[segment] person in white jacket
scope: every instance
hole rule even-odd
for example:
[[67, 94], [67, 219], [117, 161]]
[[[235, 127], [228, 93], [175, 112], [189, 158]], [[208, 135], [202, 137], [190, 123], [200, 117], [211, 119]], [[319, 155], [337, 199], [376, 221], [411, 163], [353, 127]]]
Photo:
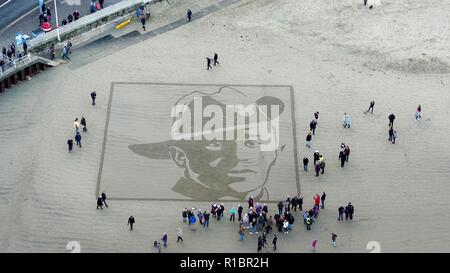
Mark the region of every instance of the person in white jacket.
[[351, 124], [351, 119], [347, 113], [344, 113], [343, 122], [343, 127], [346, 128], [350, 128]]

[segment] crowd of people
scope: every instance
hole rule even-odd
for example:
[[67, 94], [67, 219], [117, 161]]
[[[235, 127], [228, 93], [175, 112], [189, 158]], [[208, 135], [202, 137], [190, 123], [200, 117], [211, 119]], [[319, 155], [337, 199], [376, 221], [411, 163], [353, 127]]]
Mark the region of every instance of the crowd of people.
[[[318, 194], [313, 195], [313, 201], [312, 208], [303, 210], [303, 196], [300, 194], [291, 197], [287, 195], [286, 199], [277, 203], [277, 210], [272, 212], [267, 204], [255, 201], [253, 197], [249, 197], [248, 202], [248, 206], [246, 209], [240, 204], [231, 207], [226, 216], [226, 209], [224, 203], [213, 202], [210, 209], [192, 208], [186, 208], [181, 209], [181, 222], [186, 225], [193, 232], [197, 232], [197, 226], [205, 229], [209, 229], [211, 220], [216, 224], [223, 222], [229, 222], [237, 224], [238, 241], [244, 241], [247, 234], [255, 238], [257, 243], [256, 247], [258, 252], [265, 249], [268, 253], [271, 241], [273, 251], [277, 250], [278, 237], [276, 233], [288, 235], [294, 228], [295, 218], [302, 216], [305, 229], [309, 232], [319, 216], [319, 211], [325, 209], [326, 192], [323, 192], [321, 196]], [[169, 236], [167, 232], [164, 232], [161, 238], [154, 241], [154, 246], [157, 251], [161, 253], [161, 244], [164, 248], [168, 246]], [[350, 202], [344, 209], [347, 221], [353, 219], [354, 209]], [[176, 234], [176, 243], [184, 243], [182, 227], [178, 227]], [[337, 234], [331, 233], [331, 244], [336, 248], [336, 242]], [[341, 208], [339, 208], [338, 221], [340, 221], [340, 212]], [[317, 245], [317, 240], [314, 240], [312, 245]], [[312, 247], [314, 252], [316, 247]]]

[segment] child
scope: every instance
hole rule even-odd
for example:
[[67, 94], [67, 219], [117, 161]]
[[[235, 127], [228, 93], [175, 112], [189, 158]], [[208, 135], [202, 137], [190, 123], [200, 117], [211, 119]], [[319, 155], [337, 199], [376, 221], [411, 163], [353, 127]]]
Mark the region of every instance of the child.
[[337, 234], [333, 233], [331, 233], [332, 239], [332, 243], [333, 247], [336, 247], [336, 242]]

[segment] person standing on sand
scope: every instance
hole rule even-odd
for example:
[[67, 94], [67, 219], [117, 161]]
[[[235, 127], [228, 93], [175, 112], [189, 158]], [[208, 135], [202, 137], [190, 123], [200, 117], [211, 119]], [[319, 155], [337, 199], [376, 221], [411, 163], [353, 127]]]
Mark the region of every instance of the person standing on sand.
[[239, 241], [243, 241], [244, 239], [245, 233], [245, 229], [242, 224], [241, 226], [240, 224], [239, 231]]
[[316, 150], [313, 155], [314, 161], [314, 166], [316, 163], [320, 158], [320, 154], [318, 150]]
[[146, 26], [145, 28], [146, 21], [145, 17], [142, 17], [141, 20], [142, 27], [144, 32], [146, 31]]
[[94, 91], [92, 92], [91, 93], [92, 105], [96, 105], [95, 101], [96, 97], [96, 92]]
[[77, 132], [75, 138], [75, 140], [78, 147], [79, 145], [79, 148], [83, 147], [81, 145], [81, 136], [79, 132]]
[[419, 105], [416, 111], [415, 116], [416, 121], [419, 121], [421, 118], [421, 112], [422, 108], [421, 110], [421, 105]]
[[162, 237], [161, 238], [162, 243], [163, 241], [163, 245], [166, 249], [168, 242], [168, 236], [166, 232], [164, 232]]
[[326, 193], [324, 191], [321, 197], [321, 209], [324, 209], [325, 205], [324, 205], [326, 197]]
[[106, 197], [107, 199], [106, 194], [105, 192], [102, 192], [101, 196], [103, 204], [105, 204], [106, 207], [108, 207], [108, 206], [106, 202]]
[[77, 117], [74, 121], [74, 127], [76, 130], [76, 134], [79, 130], [80, 124], [80, 122]]
[[102, 205], [103, 207], [103, 203], [102, 198], [100, 195], [97, 200], [97, 210], [98, 210], [100, 206], [100, 209], [103, 209]]
[[317, 244], [317, 240], [315, 240], [317, 239], [313, 240], [311, 245], [312, 247], [312, 252], [315, 253], [316, 252]]
[[311, 130], [313, 135], [315, 134], [315, 130], [317, 126], [317, 124], [315, 120], [312, 120], [310, 124], [310, 132]]
[[130, 225], [130, 231], [133, 230], [133, 226], [135, 222], [135, 218], [132, 216], [130, 216], [128, 220], [128, 224], [126, 225]]
[[179, 226], [177, 233], [177, 243], [181, 241], [182, 243], [184, 242], [182, 236], [182, 230]]
[[336, 242], [337, 234], [333, 233], [331, 233], [332, 243], [333, 247], [336, 247]]
[[86, 121], [84, 117], [82, 117], [81, 120], [82, 131], [85, 132], [87, 132], [87, 126]]
[[338, 209], [338, 221], [343, 221], [344, 218], [343, 217], [344, 212], [345, 208], [341, 205]]
[[218, 61], [218, 54], [216, 53], [214, 53], [214, 64], [212, 65], [216, 66], [216, 64], [220, 64]]
[[345, 159], [346, 157], [346, 162], [348, 162], [350, 153], [350, 149], [348, 145], [346, 145], [346, 147], [344, 149]]
[[340, 151], [339, 157], [341, 161], [341, 167], [343, 168], [346, 161], [346, 157], [344, 151]]
[[396, 117], [395, 116], [392, 112], [388, 117], [389, 121], [389, 125], [387, 126], [391, 126], [389, 127], [393, 128], [394, 121]]
[[275, 234], [272, 242], [273, 246], [273, 251], [276, 251], [277, 249], [277, 237]]
[[311, 148], [311, 143], [312, 137], [311, 133], [307, 133], [309, 134], [306, 136], [306, 147]]
[[190, 22], [192, 18], [192, 11], [189, 9], [188, 8], [187, 13], [188, 22]]
[[304, 171], [307, 172], [308, 171], [308, 167], [309, 159], [306, 157], [303, 158]]
[[319, 160], [318, 162], [321, 170], [321, 174], [324, 174], [324, 170], [326, 165], [325, 160], [323, 156], [324, 155], [320, 155]]
[[207, 63], [207, 70], [212, 69], [211, 63], [211, 59], [208, 57], [206, 57]]
[[67, 141], [69, 153], [71, 153], [73, 146], [73, 142], [72, 138], [69, 137], [68, 141]]
[[393, 140], [393, 131], [394, 131], [392, 127], [390, 127], [389, 132], [389, 136], [388, 140], [392, 142]]
[[316, 177], [318, 177], [321, 169], [320, 164], [318, 161], [315, 166]]
[[373, 115], [373, 111], [375, 103], [373, 100], [370, 102], [370, 105], [367, 111], [368, 114], [369, 110]]

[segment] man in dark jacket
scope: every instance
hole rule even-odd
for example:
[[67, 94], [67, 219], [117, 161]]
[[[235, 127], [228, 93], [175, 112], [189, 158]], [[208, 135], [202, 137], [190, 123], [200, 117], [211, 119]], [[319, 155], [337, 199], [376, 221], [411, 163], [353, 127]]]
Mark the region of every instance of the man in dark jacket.
[[106, 196], [105, 192], [102, 192], [101, 197], [102, 197], [102, 201], [105, 205], [107, 208], [108, 206], [106, 202]]
[[96, 92], [94, 91], [92, 92], [91, 93], [92, 105], [96, 105], [95, 101], [96, 97]]
[[135, 222], [135, 220], [133, 216], [130, 216], [128, 220], [128, 225], [130, 225], [130, 231], [133, 230], [133, 226]]
[[239, 204], [238, 211], [238, 221], [241, 221], [242, 217], [243, 207], [240, 205]]
[[338, 209], [338, 221], [343, 221], [343, 216], [345, 208], [341, 205]]
[[207, 63], [207, 69], [208, 71], [211, 67], [212, 70], [211, 62], [211, 59], [208, 57], [206, 57]]
[[315, 120], [312, 120], [310, 124], [310, 131], [312, 131], [313, 136], [315, 133], [315, 131], [317, 124]]
[[291, 200], [291, 208], [295, 211], [297, 211], [298, 201], [298, 200], [297, 196], [294, 196]]
[[104, 209], [102, 207], [103, 205], [102, 198], [100, 195], [97, 200], [97, 210], [98, 210], [100, 206], [100, 209]]
[[304, 171], [307, 172], [308, 171], [308, 167], [309, 159], [306, 157], [303, 158]]
[[275, 234], [272, 242], [273, 246], [273, 251], [276, 251], [277, 249], [277, 237]]
[[324, 191], [321, 197], [321, 209], [324, 209], [324, 205], [326, 197], [326, 193]]
[[346, 159], [346, 157], [344, 151], [340, 151], [339, 158], [341, 161], [341, 166], [343, 169]]
[[76, 143], [81, 149], [81, 136], [79, 132], [77, 131], [75, 138]]
[[214, 67], [216, 64], [220, 64], [218, 61], [218, 55], [216, 52], [214, 55], [214, 65], [213, 63]]
[[312, 137], [311, 133], [308, 133], [306, 137], [306, 147], [311, 148], [311, 143]]
[[389, 125], [392, 129], [394, 122], [395, 118], [396, 118], [394, 114], [392, 112], [388, 117], [389, 121]]
[[352, 220], [353, 218], [354, 208], [352, 204], [350, 203], [352, 202], [349, 202], [346, 208], [346, 211], [347, 209], [349, 219]]
[[87, 132], [87, 126], [86, 121], [84, 117], [82, 117], [81, 120], [81, 122], [80, 122], [82, 126], [82, 130], [83, 132]]
[[68, 146], [69, 154], [72, 150], [73, 146], [73, 141], [70, 137], [67, 142]]
[[283, 208], [284, 206], [282, 201], [279, 201], [278, 205], [277, 205], [279, 213], [279, 215], [282, 215], [283, 211]]
[[303, 210], [302, 205], [303, 207], [303, 197], [300, 195], [299, 194], [297, 201], [298, 199], [299, 210], [302, 211]]
[[189, 8], [187, 12], [188, 23], [189, 22], [190, 22], [192, 18], [192, 12]]

